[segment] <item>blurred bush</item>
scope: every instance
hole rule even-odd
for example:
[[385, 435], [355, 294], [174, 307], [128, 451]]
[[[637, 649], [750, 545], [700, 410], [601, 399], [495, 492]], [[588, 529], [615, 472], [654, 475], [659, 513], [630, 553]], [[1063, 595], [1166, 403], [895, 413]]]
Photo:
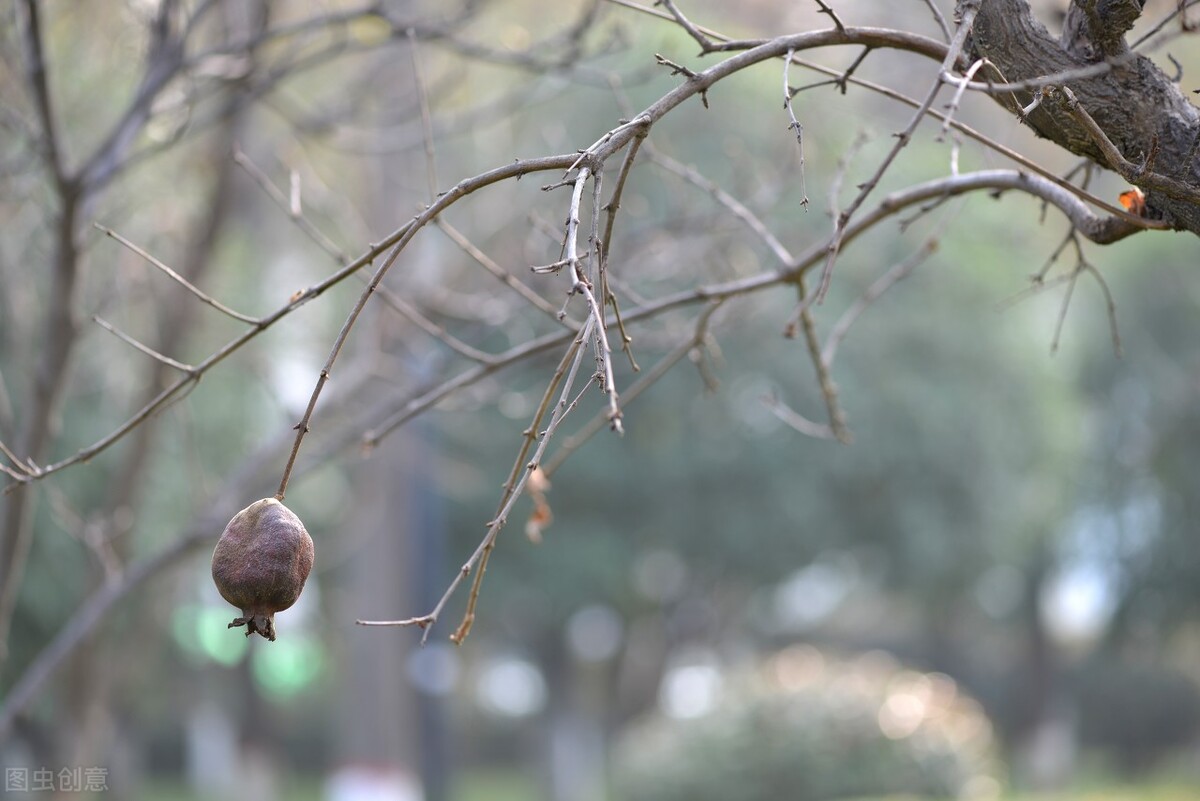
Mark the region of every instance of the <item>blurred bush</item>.
[[852, 661], [828, 659], [812, 647], [791, 647], [769, 660], [754, 674], [727, 679], [718, 703], [706, 716], [675, 720], [659, 714], [634, 725], [619, 741], [614, 762], [615, 797], [627, 801], [760, 801], [832, 799], [871, 795], [900, 794], [937, 798], [990, 798], [999, 795], [1000, 785], [993, 772], [992, 727], [979, 704], [963, 694], [948, 676], [904, 670], [889, 657], [874, 652]]

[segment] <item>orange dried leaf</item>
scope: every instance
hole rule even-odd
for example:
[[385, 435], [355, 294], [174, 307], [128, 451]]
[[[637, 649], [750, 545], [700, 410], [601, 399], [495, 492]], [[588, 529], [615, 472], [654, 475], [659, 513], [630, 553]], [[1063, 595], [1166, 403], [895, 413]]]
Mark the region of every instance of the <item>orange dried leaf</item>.
[[535, 544], [540, 544], [543, 540], [543, 531], [554, 519], [549, 505], [542, 500], [538, 500], [526, 524], [525, 531], [527, 538]]
[[540, 544], [543, 539], [542, 532], [553, 520], [552, 511], [546, 499], [545, 492], [550, 486], [550, 482], [539, 466], [529, 476], [528, 487], [529, 493], [534, 503], [534, 508], [525, 526], [525, 532], [528, 539], [535, 544]]
[[1135, 187], [1127, 191], [1123, 192], [1119, 196], [1119, 203], [1130, 213], [1137, 216], [1144, 216], [1146, 211], [1144, 194], [1139, 188]]

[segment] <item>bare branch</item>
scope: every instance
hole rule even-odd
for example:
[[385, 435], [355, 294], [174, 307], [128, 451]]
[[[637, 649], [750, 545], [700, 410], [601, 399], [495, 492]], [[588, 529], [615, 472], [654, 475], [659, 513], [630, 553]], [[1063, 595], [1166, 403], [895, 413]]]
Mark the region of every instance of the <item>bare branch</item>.
[[829, 428], [835, 439], [843, 444], [850, 444], [852, 438], [846, 424], [845, 417], [838, 400], [838, 392], [829, 370], [829, 366], [822, 357], [820, 342], [810, 308], [804, 302], [807, 289], [804, 278], [801, 274], [796, 283], [797, 289], [803, 309], [800, 315], [800, 322], [807, 351], [817, 375], [819, 388], [825, 405], [829, 423]]
[[[708, 335], [709, 323], [713, 315], [725, 301], [721, 299], [713, 302], [702, 311], [698, 318], [692, 335], [662, 358], [625, 389], [623, 396], [626, 407], [661, 378], [676, 364], [702, 343]], [[543, 473], [548, 477], [552, 476], [574, 452], [603, 428], [609, 425], [606, 411], [595, 416], [576, 433], [564, 439], [558, 449], [542, 466]]]
[[297, 209], [291, 201], [249, 157], [239, 149], [234, 151], [234, 162], [245, 171], [266, 194], [270, 197], [309, 238], [341, 265], [346, 265], [350, 261], [349, 256], [305, 216], [301, 209]]
[[831, 329], [821, 353], [821, 361], [828, 367], [832, 366], [839, 346], [853, 325], [871, 304], [889, 289], [905, 277], [937, 250], [937, 240], [931, 237], [911, 256], [893, 265], [872, 283], [868, 287], [842, 315]]
[[987, 59], [978, 59], [970, 67], [961, 79], [947, 73], [942, 76], [943, 80], [950, 83], [956, 83], [958, 87], [944, 116], [941, 131], [936, 141], [943, 141], [946, 134], [952, 122], [953, 117], [957, 110], [967, 85], [978, 70], [984, 66], [992, 66]]
[[119, 330], [102, 318], [94, 315], [92, 319], [100, 326], [131, 346], [143, 353], [166, 365], [188, 374], [192, 373], [196, 369], [192, 366], [178, 361], [162, 354]]
[[762, 398], [762, 402], [779, 419], [787, 425], [802, 434], [818, 439], [834, 439], [834, 434], [830, 426], [814, 422], [799, 414], [773, 395], [767, 395]]
[[942, 85], [941, 73], [947, 73], [956, 64], [977, 13], [979, 0], [973, 0], [965, 4], [954, 39], [946, 49], [938, 79], [934, 83], [904, 131], [897, 134], [897, 140], [887, 155], [882, 159], [875, 172], [860, 188], [858, 195], [838, 216], [835, 228], [835, 234], [830, 243], [828, 256], [820, 280], [820, 284], [813, 297], [817, 303], [822, 302], [828, 290], [833, 270], [841, 244], [843, 232], [847, 223], [870, 194], [902, 150], [907, 145], [920, 122], [931, 107]]
[[[574, 407], [578, 400], [567, 403], [585, 350], [581, 347], [577, 347], [570, 369], [563, 384], [562, 392], [546, 429], [538, 435], [539, 444], [531, 460], [520, 471], [520, 477], [514, 486], [510, 481], [507, 500], [500, 512], [489, 525], [489, 530], [480, 545], [480, 553], [462, 621], [450, 638], [456, 644], [461, 644], [469, 633], [476, 615], [477, 602], [488, 562], [500, 530], [504, 525], [515, 503], [522, 494], [531, 476], [537, 472], [541, 459], [559, 424]], [[587, 337], [589, 327], [595, 327], [594, 320], [589, 320], [582, 335], [576, 342], [581, 344]], [[588, 378], [588, 385], [596, 378]], [[536, 432], [536, 426], [531, 426], [532, 431]], [[532, 441], [527, 439], [526, 444]]]
[[[32, 467], [25, 464], [23, 460], [18, 457], [7, 445], [0, 441], [0, 454], [3, 454], [19, 470], [21, 474], [27, 475], [34, 471]], [[15, 475], [19, 480], [23, 475]]]
[[935, 0], [923, 0], [934, 18], [946, 41], [949, 42], [952, 38], [952, 34], [945, 18]]
[[1053, 336], [1051, 341], [1050, 350], [1052, 354], [1057, 353], [1060, 343], [1062, 331], [1073, 294], [1079, 275], [1085, 270], [1082, 261], [1069, 275], [1067, 279], [1067, 286], [1056, 322]]
[[655, 5], [662, 5], [674, 19], [701, 47], [701, 56], [714, 50], [713, 42], [696, 26], [688, 20], [671, 0], [656, 0]]
[[609, 251], [612, 241], [616, 218], [626, 182], [636, 158], [648, 132], [648, 127], [632, 140], [622, 161], [615, 186], [608, 202], [604, 207], [606, 214], [605, 231], [602, 238], [597, 241], [597, 250], [599, 254], [599, 273], [601, 280], [601, 296], [607, 305], [612, 305], [623, 349], [634, 372], [641, 370], [631, 350], [632, 338], [627, 331], [621, 315], [617, 298], [609, 287], [610, 279], [608, 268]]
[[[792, 93], [789, 81], [789, 68], [792, 63], [795, 51], [790, 48], [784, 59], [783, 84], [784, 107], [790, 120], [788, 128], [795, 132], [799, 153], [800, 187], [802, 198], [800, 202], [801, 207], [806, 211], [809, 203], [805, 182], [803, 138], [803, 127], [796, 117], [792, 105]], [[830, 9], [828, 12], [836, 22], [839, 30], [844, 31], [844, 27]], [[824, 3], [818, 3], [824, 8]]]
[[1176, 17], [1181, 17], [1180, 24], [1182, 31], [1194, 30], [1195, 23], [1190, 22], [1186, 16], [1187, 9], [1197, 4], [1200, 0], [1183, 0], [1178, 2], [1175, 9], [1168, 13], [1164, 17], [1130, 45], [1131, 50], [1136, 50], [1155, 36]]
[[[526, 461], [533, 442], [539, 439], [540, 423], [549, 408], [554, 393], [570, 367], [573, 376], [583, 352], [581, 346], [591, 334], [594, 318], [589, 318], [581, 331], [576, 334], [560, 361], [534, 414], [531, 424], [524, 433], [522, 446], [512, 468], [496, 515], [489, 524], [487, 533], [476, 549], [458, 571], [438, 602], [428, 614], [403, 620], [381, 621], [357, 620], [356, 624], [367, 626], [410, 627], [415, 626], [425, 630], [423, 641], [427, 638], [429, 627], [436, 623], [449, 600], [464, 580], [479, 564], [480, 570], [472, 584], [477, 585], [482, 575], [482, 561], [491, 550], [500, 530], [507, 521], [507, 516], [529, 477], [537, 468], [540, 457], [536, 455], [532, 460]], [[469, 609], [455, 634], [458, 642], [469, 632], [473, 614]], [[539, 454], [548, 441], [548, 436], [542, 433]], [[569, 381], [564, 391], [564, 398], [570, 387]], [[563, 410], [559, 407], [555, 415]]]
[[[428, 318], [417, 308], [405, 300], [397, 293], [383, 286], [379, 286], [375, 289], [383, 302], [431, 336], [439, 340], [456, 352], [469, 359], [486, 364], [492, 362], [493, 356], [468, 344], [453, 335], [443, 326]], [[363, 275], [364, 281], [370, 280]]]
[[610, 414], [610, 423], [614, 431], [622, 433], [621, 414], [612, 366], [611, 351], [606, 332], [606, 318], [593, 292], [591, 283], [584, 274], [578, 251], [578, 230], [580, 222], [579, 211], [584, 186], [591, 176], [590, 170], [585, 167], [580, 170], [575, 182], [570, 203], [565, 240], [566, 260], [574, 272], [574, 282], [571, 292], [581, 294], [586, 300], [592, 317], [595, 321], [594, 334], [597, 340], [599, 365], [603, 378], [602, 390], [608, 395]]
[[1116, 303], [1107, 282], [1097, 268], [1088, 263], [1085, 269], [1095, 278], [1104, 296], [1114, 352], [1117, 358], [1121, 358], [1123, 351], [1116, 311]]
[[[564, 168], [575, 160], [574, 153], [515, 162], [462, 181], [439, 199], [436, 205], [391, 234], [382, 242], [373, 246], [362, 256], [316, 284], [292, 296], [286, 304], [258, 320], [255, 326], [231, 341], [194, 367], [195, 373], [164, 389], [154, 399], [115, 430], [91, 445], [78, 451], [72, 456], [42, 468], [39, 474], [28, 479], [41, 478], [89, 459], [121, 439], [144, 420], [174, 400], [180, 392], [217, 364], [293, 311], [347, 278], [401, 242], [406, 244], [420, 227], [443, 208], [481, 188], [506, 179], [529, 173]], [[4, 491], [9, 493], [16, 485], [10, 484]]]
[[753, 212], [737, 199], [698, 172], [693, 166], [685, 165], [653, 148], [647, 147], [648, 153], [653, 163], [678, 176], [711, 195], [715, 200], [727, 209], [750, 230], [758, 236], [782, 265], [790, 265], [793, 260], [792, 254], [782, 243]]
[[[377, 286], [376, 291], [387, 305], [431, 336], [441, 341], [456, 352], [472, 360], [484, 363], [491, 361], [491, 355], [462, 341], [450, 333], [446, 328], [431, 320], [397, 294], [384, 286]], [[235, 155], [235, 161], [247, 171], [266, 193], [288, 212], [290, 219], [294, 222], [332, 257], [340, 264], [345, 265], [349, 260], [317, 226], [303, 214], [295, 203], [285, 207], [283, 195], [262, 171], [244, 154], [239, 151]]]
[[[896, 192], [884, 198], [877, 207], [848, 226], [843, 241], [847, 244], [872, 227], [913, 205], [981, 190], [1012, 190], [1027, 193], [1046, 200], [1061, 210], [1085, 235], [1100, 243], [1112, 242], [1144, 229], [1120, 218], [1102, 218], [1095, 215], [1068, 190], [1047, 179], [1012, 170], [988, 170], [938, 179]], [[562, 344], [571, 337], [572, 333], [554, 333], [528, 342], [496, 356], [491, 364], [475, 366], [405, 401], [376, 426], [364, 433], [361, 445], [369, 450], [402, 425], [456, 392], [506, 367]], [[712, 300], [731, 298], [795, 281], [797, 276], [811, 268], [827, 254], [827, 242], [816, 244], [795, 258], [786, 269], [770, 271], [723, 283], [704, 286], [663, 296], [625, 312], [624, 319], [629, 324], [654, 317], [674, 309]]]
[[[1087, 202], [1113, 215], [1146, 229], [1164, 230], [1170, 227], [1160, 221], [1140, 218], [1063, 180], [1039, 164], [977, 130], [953, 119], [950, 126], [1011, 160], [1022, 167], [1058, 184]], [[843, 80], [895, 100], [915, 109], [920, 107], [919, 101], [889, 87], [863, 79], [846, 76], [842, 71], [794, 56], [793, 62], [810, 70], [837, 78], [839, 84]], [[722, 43], [720, 49], [727, 45], [732, 49], [744, 49], [763, 45], [766, 40], [734, 40], [716, 31], [704, 28], [703, 32], [715, 41]], [[666, 20], [672, 19], [662, 12], [625, 0], [607, 0], [613, 3], [634, 9], [642, 13]], [[944, 120], [947, 116], [931, 108], [926, 113], [938, 120]], [[944, 54], [923, 53], [932, 58], [943, 58]]]
[[821, 0], [815, 0], [819, 8], [819, 13], [828, 15], [830, 17], [838, 31], [844, 33], [846, 29], [844, 25], [833, 9]]
[[182, 286], [199, 300], [204, 303], [234, 319], [252, 325], [261, 325], [260, 319], [236, 311], [214, 299], [196, 287], [167, 265], [114, 231], [98, 223], [93, 223], [95, 228], [133, 252], [158, 269]]
[[415, 86], [421, 115], [422, 130], [429, 195], [431, 203], [436, 197], [438, 184], [436, 165], [436, 158], [428, 95], [419, 56], [416, 30], [410, 27], [407, 31]]
[[534, 290], [514, 276], [491, 258], [442, 217], [434, 219], [434, 224], [462, 250], [487, 271], [513, 290], [532, 305], [566, 327], [574, 331], [578, 330], [582, 324], [571, 318], [559, 318], [557, 309]]
[[330, 375], [333, 366], [349, 334], [366, 304], [398, 257], [417, 232], [444, 210], [462, 198], [484, 187], [503, 180], [532, 172], [560, 168], [568, 157], [560, 156], [516, 162], [484, 173], [459, 183], [436, 199], [427, 209], [405, 226], [386, 257], [352, 308], [332, 346], [325, 364], [320, 372], [304, 414], [296, 427], [297, 435], [276, 494], [278, 501], [284, 499], [288, 482], [301, 445], [310, 428], [311, 419], [318, 399]]

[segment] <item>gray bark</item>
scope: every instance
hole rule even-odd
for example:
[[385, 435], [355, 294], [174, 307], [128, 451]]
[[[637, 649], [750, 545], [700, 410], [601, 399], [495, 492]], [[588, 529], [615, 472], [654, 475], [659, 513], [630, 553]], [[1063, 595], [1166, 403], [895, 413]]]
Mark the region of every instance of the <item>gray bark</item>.
[[[1195, 192], [1200, 189], [1200, 166], [1197, 162], [1197, 143], [1200, 138], [1200, 112], [1175, 82], [1148, 58], [1130, 51], [1123, 37], [1142, 11], [1139, 0], [1074, 0], [1067, 14], [1062, 39], [1055, 39], [1033, 15], [1027, 0], [983, 0], [963, 54], [967, 64], [983, 57], [994, 63], [1007, 83], [1028, 81], [1105, 63], [1109, 66], [1098, 74], [1068, 77], [1053, 81], [1053, 86], [1069, 88], [1126, 159], [1138, 165], [1154, 153], [1146, 171], [1178, 180]], [[1025, 118], [1037, 134], [1104, 167], [1110, 167], [1098, 147], [1068, 111], [1063, 92], [1054, 92]], [[1146, 188], [1147, 216], [1200, 235], [1200, 208], [1193, 199], [1160, 189]], [[1034, 100], [1033, 91], [995, 94], [995, 99], [1014, 113]], [[971, 0], [959, 0], [960, 12]]]

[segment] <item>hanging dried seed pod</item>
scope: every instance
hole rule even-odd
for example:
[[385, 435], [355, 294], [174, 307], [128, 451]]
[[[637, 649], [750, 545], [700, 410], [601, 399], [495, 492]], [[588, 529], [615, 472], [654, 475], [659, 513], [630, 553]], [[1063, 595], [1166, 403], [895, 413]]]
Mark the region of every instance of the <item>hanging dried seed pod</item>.
[[314, 561], [313, 542], [300, 519], [276, 498], [265, 498], [254, 503], [241, 511], [228, 523], [215, 548], [212, 560], [212, 577], [223, 598], [242, 611], [242, 616], [233, 620], [228, 627], [247, 626], [246, 636], [256, 632], [271, 641], [275, 640], [273, 614], [291, 607], [299, 597]]

